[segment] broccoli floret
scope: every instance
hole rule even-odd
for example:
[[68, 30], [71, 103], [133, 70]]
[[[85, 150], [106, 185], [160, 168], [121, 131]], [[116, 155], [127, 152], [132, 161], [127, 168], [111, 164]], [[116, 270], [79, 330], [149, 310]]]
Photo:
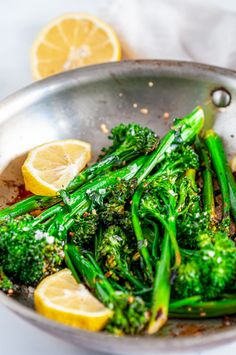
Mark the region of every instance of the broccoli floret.
[[234, 243], [228, 236], [226, 233], [218, 232], [211, 235], [206, 233], [199, 236], [200, 258], [201, 267], [202, 275], [202, 279], [206, 287], [206, 298], [216, 298], [222, 293], [226, 291], [228, 287], [236, 281], [236, 249]]
[[103, 268], [106, 273], [106, 277], [111, 277], [116, 280], [123, 279], [130, 283], [133, 286], [142, 289], [143, 285], [141, 281], [136, 278], [130, 268], [132, 258], [138, 250], [133, 247], [137, 245], [132, 243], [122, 229], [118, 226], [109, 226], [105, 232], [104, 232], [102, 240], [98, 251], [100, 263], [105, 266]]
[[70, 239], [74, 241], [72, 242], [77, 245], [86, 249], [90, 248], [94, 245], [93, 241], [98, 231], [99, 218], [97, 213], [95, 211], [93, 212], [86, 212], [81, 216], [76, 216], [75, 218], [75, 222], [69, 233]]
[[112, 145], [102, 150], [106, 155], [110, 155], [114, 153], [124, 160], [129, 160], [130, 154], [133, 156], [139, 154], [147, 154], [154, 150], [157, 146], [159, 141], [155, 133], [150, 129], [146, 127], [142, 127], [135, 123], [131, 123], [127, 125], [122, 123], [115, 127], [111, 130], [111, 134], [108, 138], [112, 140]]
[[114, 303], [111, 304], [110, 307], [114, 312], [107, 325], [106, 330], [114, 334], [118, 335], [129, 334], [133, 335], [142, 332], [147, 324], [149, 317], [148, 311], [147, 307], [141, 297], [135, 297], [131, 295], [117, 292]]
[[186, 263], [180, 265], [178, 269], [178, 273], [174, 283], [174, 289], [175, 295], [176, 295], [182, 298], [186, 298], [191, 296], [194, 295], [202, 294], [203, 290], [203, 286], [201, 280], [201, 274], [199, 264], [194, 260], [193, 260]]
[[187, 248], [193, 250], [198, 249], [198, 241], [196, 237], [197, 236], [199, 232], [204, 231], [209, 224], [210, 222], [207, 213], [199, 210], [199, 212], [191, 211], [189, 211], [185, 214], [179, 217], [177, 221], [178, 241], [180, 246], [184, 248]]
[[26, 216], [19, 219], [10, 218], [0, 221], [0, 245], [1, 265], [2, 263], [4, 273], [16, 283], [34, 286], [44, 277], [59, 270], [62, 267], [64, 255], [63, 250], [63, 242], [57, 240], [52, 236], [49, 235], [42, 226], [34, 226], [32, 223], [34, 218], [30, 216]]
[[199, 234], [197, 238], [199, 250], [194, 252], [191, 260], [181, 265], [178, 270], [178, 275], [175, 281], [174, 289], [179, 297], [189, 297], [202, 293], [205, 299], [215, 299], [227, 290], [236, 280], [236, 249], [233, 241], [228, 236], [226, 233], [218, 232], [214, 233], [212, 232], [206, 231]]
[[160, 176], [161, 175], [169, 176], [174, 176], [182, 174], [187, 170], [189, 169], [193, 169], [197, 170], [199, 167], [199, 158], [193, 147], [187, 145], [181, 145], [176, 149], [165, 154], [165, 158], [157, 168], [157, 170], [156, 175]]
[[134, 191], [137, 186], [137, 182], [136, 179], [131, 179], [130, 181], [126, 181], [122, 179], [113, 186], [106, 189], [102, 195], [102, 192], [90, 195], [89, 196], [98, 215], [101, 223], [106, 227], [112, 225], [117, 225], [121, 227], [124, 231], [130, 234], [134, 233], [133, 232], [132, 221], [130, 209], [130, 205]]
[[105, 232], [104, 231], [103, 236], [99, 250], [100, 259], [104, 259], [104, 263], [107, 268], [112, 269], [118, 267], [118, 269], [121, 262], [122, 264], [121, 255], [124, 254], [129, 255], [130, 253], [127, 237], [120, 227], [118, 226], [109, 226]]
[[14, 288], [14, 286], [11, 280], [7, 277], [3, 271], [3, 269], [4, 268], [0, 267], [0, 290], [2, 290], [4, 292], [8, 292], [9, 290], [13, 290]]

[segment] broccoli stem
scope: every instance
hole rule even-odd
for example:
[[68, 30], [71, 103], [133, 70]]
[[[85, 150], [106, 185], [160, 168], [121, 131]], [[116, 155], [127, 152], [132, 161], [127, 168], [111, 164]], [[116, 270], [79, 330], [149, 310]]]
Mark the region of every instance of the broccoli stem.
[[[107, 304], [111, 299], [111, 297], [115, 291], [107, 279], [103, 274], [101, 270], [98, 265], [94, 266], [88, 259], [83, 256], [75, 246], [67, 244], [65, 250], [71, 261], [73, 265], [74, 270], [80, 274], [81, 274], [84, 280], [88, 287], [95, 290], [97, 295], [100, 300]], [[70, 264], [66, 265], [70, 268]]]
[[209, 155], [205, 145], [201, 138], [197, 137], [195, 144], [196, 147], [200, 157], [202, 164], [203, 172], [202, 170], [203, 186], [203, 206], [204, 210], [209, 216], [211, 222], [213, 223], [216, 221], [215, 202], [214, 196], [213, 179], [211, 165], [211, 163]]
[[109, 279], [110, 284], [111, 284], [114, 289], [122, 292], [126, 292], [127, 291], [125, 287], [120, 285], [120, 284], [113, 279]]
[[228, 181], [229, 191], [230, 195], [231, 211], [234, 220], [236, 223], [236, 184], [235, 179], [232, 173], [232, 171], [229, 165], [230, 164], [227, 164], [226, 171], [226, 173]]
[[222, 216], [223, 214], [222, 222], [225, 227], [229, 227], [230, 219], [230, 195], [227, 177], [226, 173], [227, 165], [227, 161], [222, 142], [219, 136], [212, 130], [208, 130], [205, 134], [205, 143], [209, 151], [212, 161], [219, 183], [221, 191], [222, 197]]
[[164, 227], [168, 232], [171, 240], [171, 242], [175, 257], [175, 265], [176, 267], [180, 265], [181, 261], [181, 255], [180, 251], [176, 238], [176, 220], [174, 215], [171, 211], [171, 209], [169, 209], [169, 215], [167, 219], [167, 221], [157, 210], [149, 211], [151, 216], [157, 219]]
[[232, 294], [228, 293], [223, 293], [222, 295], [222, 299], [235, 299], [235, 293]]
[[151, 315], [149, 324], [147, 330], [147, 334], [153, 334], [157, 332], [166, 322], [168, 318], [168, 313], [170, 294], [171, 287], [170, 282], [170, 260], [171, 262], [170, 238], [169, 233], [166, 229], [162, 245], [162, 249], [160, 261], [156, 263], [156, 273], [154, 281], [152, 297]]
[[103, 234], [103, 228], [101, 224], [100, 224], [98, 228], [98, 232], [95, 237], [94, 246], [94, 250], [95, 260], [98, 261], [99, 255], [99, 249], [101, 242]]
[[74, 218], [72, 217], [75, 215], [81, 216], [90, 208], [91, 204], [91, 203], [85, 196], [83, 200], [77, 203], [79, 204], [73, 208], [70, 213], [63, 213], [63, 211], [58, 213], [51, 224], [48, 229], [48, 233], [51, 235], [55, 235], [59, 237], [65, 237], [67, 234], [68, 230], [72, 227], [75, 222]]
[[50, 208], [41, 213], [38, 217], [36, 217], [33, 223], [33, 225], [36, 225], [43, 222], [51, 217], [55, 216], [54, 215], [62, 210], [62, 206], [60, 205], [55, 205], [54, 207], [50, 209]]
[[198, 187], [196, 183], [196, 170], [194, 169], [188, 169], [186, 172], [186, 176], [190, 182], [191, 184], [191, 186], [196, 193], [198, 192]]
[[70, 270], [72, 274], [77, 282], [77, 283], [81, 283], [81, 280], [72, 262], [68, 253], [67, 249], [66, 247], [64, 251], [65, 255], [65, 261], [67, 266]]
[[120, 259], [119, 264], [120, 274], [122, 278], [123, 278], [129, 282], [139, 290], [142, 290], [144, 287], [143, 283], [133, 276], [130, 272], [130, 271], [127, 266], [127, 263], [121, 260]]
[[202, 296], [198, 295], [197, 296], [193, 296], [189, 297], [179, 300], [171, 302], [170, 303], [169, 307], [172, 311], [173, 310], [177, 308], [184, 307], [186, 306], [189, 307], [193, 305], [202, 300]]
[[25, 214], [34, 210], [40, 210], [54, 205], [60, 201], [60, 197], [53, 197], [37, 196], [35, 195], [16, 203], [13, 205], [5, 208], [0, 211], [0, 219], [10, 216], [14, 218]]
[[138, 295], [149, 294], [150, 292], [150, 295], [153, 291], [153, 287], [146, 288], [145, 289], [144, 286], [142, 290], [135, 290], [132, 292], [134, 295]]
[[236, 298], [232, 299], [226, 299], [204, 302], [199, 302], [186, 304], [185, 307], [178, 307], [170, 304], [170, 309], [169, 316], [176, 318], [212, 318], [217, 317], [234, 314], [236, 313]]
[[[196, 194], [197, 196], [198, 191], [198, 187], [196, 181], [196, 170], [194, 169], [188, 169], [186, 172], [186, 176], [190, 183], [193, 190]], [[199, 212], [200, 208], [200, 203], [197, 199], [196, 202], [195, 200], [191, 209], [193, 213]], [[178, 211], [178, 208], [177, 209]]]
[[148, 278], [152, 279], [153, 277], [152, 265], [150, 255], [144, 238], [142, 229], [139, 217], [139, 206], [141, 197], [143, 192], [143, 188], [141, 187], [136, 190], [136, 191], [133, 196], [132, 201], [131, 209], [133, 226], [138, 243], [139, 249], [140, 252], [142, 256], [146, 266], [146, 271]]
[[188, 249], [180, 248], [181, 255], [184, 257], [191, 257], [195, 255], [197, 255], [198, 251], [196, 250]]
[[106, 172], [112, 168], [112, 167], [120, 162], [120, 160], [116, 152], [112, 154], [107, 156], [106, 156], [100, 161], [92, 165], [86, 169], [73, 179], [72, 179], [65, 190], [66, 192], [70, 192], [75, 190], [89, 180], [90, 180], [95, 177]]
[[188, 143], [192, 141], [200, 131], [202, 129], [204, 121], [204, 115], [201, 107], [199, 106], [187, 116], [181, 119], [176, 120], [174, 124], [172, 129], [162, 138], [157, 149], [151, 154], [147, 157], [146, 161], [143, 166], [137, 174], [136, 177], [139, 184], [148, 176], [155, 166], [159, 163], [165, 158], [166, 152], [173, 150], [181, 143]]
[[154, 239], [153, 239], [151, 251], [153, 259], [156, 261], [158, 257], [158, 248], [160, 240], [160, 233], [159, 228], [157, 224], [158, 223], [156, 223], [150, 219], [146, 219], [147, 222], [152, 226], [154, 234]]

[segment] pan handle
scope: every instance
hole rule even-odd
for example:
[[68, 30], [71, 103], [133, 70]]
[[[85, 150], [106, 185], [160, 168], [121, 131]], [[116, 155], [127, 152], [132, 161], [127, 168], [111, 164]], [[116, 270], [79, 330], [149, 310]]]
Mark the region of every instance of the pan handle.
[[230, 92], [226, 89], [222, 87], [220, 88], [214, 89], [211, 93], [211, 99], [214, 105], [218, 108], [225, 108], [229, 106], [231, 102], [231, 96]]

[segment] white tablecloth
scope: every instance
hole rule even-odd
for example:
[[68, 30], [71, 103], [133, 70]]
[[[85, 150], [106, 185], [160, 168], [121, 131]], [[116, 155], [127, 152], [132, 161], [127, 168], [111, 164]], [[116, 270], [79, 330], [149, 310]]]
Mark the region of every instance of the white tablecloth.
[[[83, 12], [87, 12], [95, 14], [99, 12], [101, 17], [101, 9], [105, 9], [113, 2], [109, 0], [20, 0], [9, 0], [5, 1], [1, 1], [0, 9], [1, 13], [0, 30], [0, 74], [1, 82], [0, 99], [15, 91], [31, 81], [31, 75], [29, 65], [29, 49], [32, 42], [36, 35], [43, 25], [56, 16], [68, 12], [78, 11]], [[18, 318], [9, 311], [0, 305], [0, 354], [3, 355], [67, 355], [93, 355], [93, 352], [77, 348], [40, 331]], [[235, 343], [202, 352], [194, 352], [190, 354], [206, 355], [236, 354], [236, 341]], [[217, 5], [236, 11], [236, 0], [205, 0], [205, 3], [210, 3], [212, 6]]]

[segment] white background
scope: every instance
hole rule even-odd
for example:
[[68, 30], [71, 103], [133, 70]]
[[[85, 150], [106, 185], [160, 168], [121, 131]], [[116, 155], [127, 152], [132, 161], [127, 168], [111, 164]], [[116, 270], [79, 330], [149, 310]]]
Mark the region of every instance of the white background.
[[[1, 99], [25, 85], [31, 82], [31, 76], [29, 64], [29, 50], [33, 40], [41, 28], [49, 21], [53, 18], [66, 12], [88, 12], [94, 14], [98, 14], [106, 20], [105, 11], [108, 6], [112, 3], [112, 0], [4, 0], [0, 0], [0, 97]], [[48, 335], [29, 325], [14, 315], [9, 311], [0, 305], [0, 354], [3, 355], [69, 355], [94, 355], [93, 352], [74, 347]], [[205, 355], [236, 354], [236, 343], [203, 352], [195, 352], [191, 354]], [[205, 0], [204, 3], [207, 3], [236, 11], [236, 0]]]

